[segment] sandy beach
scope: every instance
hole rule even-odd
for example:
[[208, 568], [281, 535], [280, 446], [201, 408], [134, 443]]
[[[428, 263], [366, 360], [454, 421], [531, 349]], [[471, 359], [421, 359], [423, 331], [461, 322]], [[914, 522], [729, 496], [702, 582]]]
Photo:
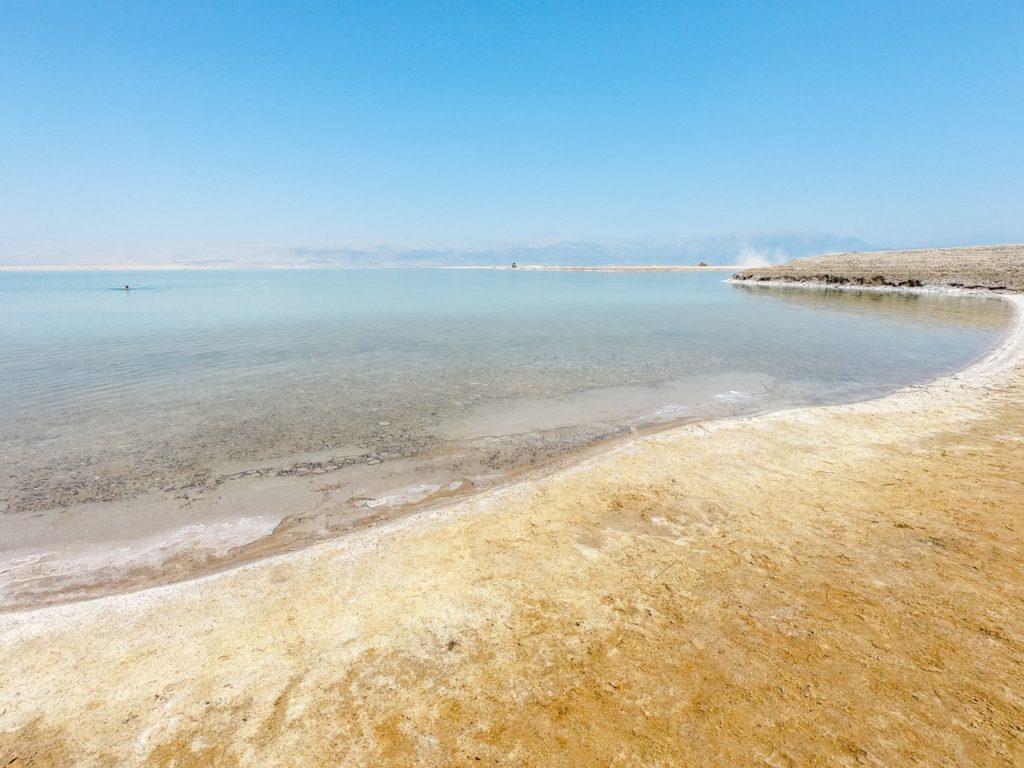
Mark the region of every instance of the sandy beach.
[[[1024, 759], [1024, 407], [1024, 296], [1006, 293], [1017, 313], [1004, 341], [982, 361], [956, 374], [870, 402], [692, 424], [623, 443], [573, 466], [317, 546], [194, 581], [96, 600], [0, 616], [0, 766], [459, 765], [1016, 765]], [[906, 279], [931, 284], [921, 272]]]

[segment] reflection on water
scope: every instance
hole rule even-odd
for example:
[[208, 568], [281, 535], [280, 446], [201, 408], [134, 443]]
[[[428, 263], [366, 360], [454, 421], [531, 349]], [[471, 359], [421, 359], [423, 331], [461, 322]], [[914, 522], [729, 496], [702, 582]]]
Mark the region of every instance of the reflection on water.
[[422, 270], [355, 270], [343, 271], [147, 273], [132, 276], [133, 292], [112, 290], [126, 280], [104, 273], [0, 274], [0, 511], [28, 511], [132, 497], [151, 489], [169, 493], [224, 482], [222, 466], [231, 461], [234, 473], [294, 454], [344, 452], [326, 471], [348, 467], [352, 457], [379, 469], [399, 461], [446, 461], [443, 472], [463, 476], [499, 472], [658, 420], [752, 412], [794, 404], [847, 401], [877, 394], [960, 367], [982, 354], [997, 338], [1010, 313], [1001, 302], [977, 298], [728, 285], [714, 274], [624, 274]]
[[902, 322], [997, 331], [1005, 326], [1010, 316], [1010, 308], [1006, 303], [997, 299], [970, 295], [918, 291], [908, 292], [889, 290], [838, 288], [828, 286], [811, 286], [767, 285], [738, 282], [733, 284], [735, 289], [769, 301], [778, 301], [810, 309], [831, 312], [853, 312], [890, 318]]

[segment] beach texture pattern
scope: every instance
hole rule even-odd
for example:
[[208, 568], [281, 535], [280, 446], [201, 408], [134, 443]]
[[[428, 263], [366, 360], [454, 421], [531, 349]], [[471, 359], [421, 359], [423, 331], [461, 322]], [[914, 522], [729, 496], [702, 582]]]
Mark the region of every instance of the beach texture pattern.
[[1019, 765], [1024, 758], [1024, 612], [1024, 411], [1024, 332], [1017, 329], [992, 357], [962, 374], [866, 403], [695, 425], [642, 439], [571, 469], [343, 541], [186, 584], [0, 618], [0, 753], [4, 765], [860, 765]]
[[84, 603], [0, 617], [0, 766], [461, 765], [1020, 765], [1024, 760], [1024, 359], [1023, 299], [1012, 296], [1019, 312], [1012, 333], [986, 360], [961, 373], [875, 401], [697, 424], [637, 440], [570, 468], [372, 531], [202, 580]]

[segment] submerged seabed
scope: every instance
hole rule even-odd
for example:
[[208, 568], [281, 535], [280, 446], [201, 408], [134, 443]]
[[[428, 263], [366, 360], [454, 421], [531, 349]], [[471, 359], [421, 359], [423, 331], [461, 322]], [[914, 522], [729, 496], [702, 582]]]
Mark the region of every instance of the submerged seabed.
[[10, 566], [1, 597], [9, 606], [69, 595], [102, 572], [108, 580], [174, 578], [227, 561], [298, 545], [487, 484], [588, 444], [660, 423], [756, 412], [794, 405], [860, 400], [964, 366], [995, 343], [1010, 315], [1006, 304], [978, 297], [747, 288], [725, 284], [714, 274], [618, 274], [419, 270], [356, 270], [312, 272], [135, 273], [133, 291], [125, 293], [120, 275], [102, 273], [0, 274], [0, 456], [0, 503], [6, 530], [0, 555]]

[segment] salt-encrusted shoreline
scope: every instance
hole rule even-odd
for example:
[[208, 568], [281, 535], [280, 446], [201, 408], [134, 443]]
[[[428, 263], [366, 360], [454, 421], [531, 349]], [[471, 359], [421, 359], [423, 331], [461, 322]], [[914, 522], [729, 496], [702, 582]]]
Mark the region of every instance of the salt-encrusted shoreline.
[[1023, 688], [1024, 490], [1024, 296], [1005, 296], [1017, 308], [1011, 331], [983, 360], [955, 374], [872, 401], [691, 425], [635, 440], [564, 470], [342, 540], [200, 580], [134, 594], [0, 618], [0, 760], [81, 765], [262, 764], [754, 764], [758, 763], [1013, 764], [1024, 758], [1019, 691]]
[[[590, 442], [572, 445], [566, 442], [550, 456], [485, 477], [445, 476], [424, 463], [391, 461], [392, 477], [374, 487], [363, 483], [357, 506], [344, 507], [317, 489], [339, 482], [329, 470], [338, 468], [330, 452], [302, 457], [326, 472], [322, 475], [286, 476], [293, 460], [286, 456], [263, 471], [218, 486], [217, 494], [187, 498], [184, 504], [157, 494], [63, 510], [58, 530], [47, 517], [8, 520], [9, 545], [37, 529], [36, 547], [10, 548], [0, 554], [0, 614], [133, 592], [218, 573], [387, 523], [525, 479], [535, 479], [590, 456], [598, 455], [638, 433], [650, 434], [697, 420], [690, 414], [644, 422], [628, 430], [623, 426]], [[784, 285], [787, 290], [831, 291], [834, 287], [808, 283], [736, 283], [748, 290], [773, 290], [765, 286]], [[904, 292], [957, 295], [988, 295], [964, 289], [921, 288]], [[703, 421], [730, 415], [724, 408], [721, 413], [705, 412]], [[622, 391], [592, 395], [622, 398]], [[879, 287], [857, 291], [904, 290]], [[349, 458], [358, 465], [366, 456]], [[780, 407], [765, 404], [761, 411]]]
[[[16, 617], [51, 614], [57, 621], [63, 612], [72, 623], [81, 620], [76, 610], [80, 606], [87, 614], [94, 602], [116, 601], [126, 608], [150, 598], [155, 606], [162, 599], [174, 599], [173, 591], [201, 588], [232, 572], [257, 570], [268, 565], [316, 557], [324, 552], [352, 556], [370, 554], [391, 535], [425, 526], [429, 527], [468, 510], [474, 514], [481, 507], [500, 506], [506, 498], [520, 495], [524, 489], [538, 487], [579, 472], [595, 469], [621, 455], [635, 454], [642, 446], [700, 430], [706, 433], [744, 423], [777, 420], [801, 419], [804, 414], [826, 411], [873, 409], [895, 410], [929, 404], [924, 402], [954, 389], [990, 387], [992, 376], [997, 377], [1016, 367], [1024, 367], [1024, 295], [1005, 294], [1000, 297], [1014, 306], [1013, 320], [999, 343], [970, 366], [925, 384], [910, 386], [876, 399], [848, 404], [791, 408], [748, 417], [724, 418], [653, 430], [650, 434], [616, 442], [596, 454], [577, 452], [577, 461], [560, 462], [561, 468], [552, 473], [544, 470], [527, 475], [518, 482], [480, 493], [470, 499], [449, 505], [432, 508], [379, 523], [343, 537], [307, 546], [298, 551], [239, 565], [226, 571], [122, 594], [113, 594], [93, 600], [33, 608], [0, 615], [0, 631], [6, 630], [5, 619], [13, 619], [11, 626], [49, 631], [57, 626], [32, 627], [33, 621], [19, 622]], [[978, 295], [978, 290], [929, 287], [919, 288], [828, 286], [808, 281], [765, 283], [759, 285], [818, 290], [867, 290], [939, 293], [953, 295]]]

